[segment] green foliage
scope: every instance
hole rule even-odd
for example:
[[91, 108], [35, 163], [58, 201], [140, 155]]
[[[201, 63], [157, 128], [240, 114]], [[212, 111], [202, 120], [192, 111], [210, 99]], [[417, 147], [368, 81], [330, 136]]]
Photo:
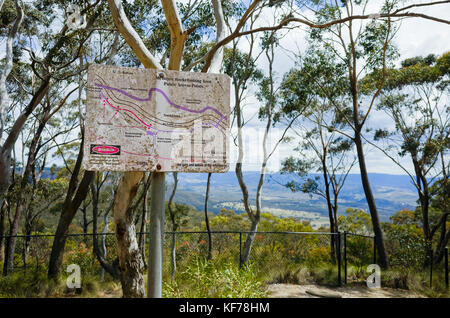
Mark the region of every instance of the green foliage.
[[46, 276], [44, 272], [34, 271], [28, 271], [26, 272], [21, 272], [13, 273], [7, 276], [0, 279], [0, 297], [34, 297], [42, 292], [46, 289], [47, 285]]
[[261, 213], [261, 219], [259, 225], [260, 231], [275, 232], [312, 232], [313, 230], [309, 222], [300, 220], [298, 218], [290, 217], [285, 217], [281, 218], [269, 213], [265, 213]]
[[249, 224], [247, 217], [242, 214], [236, 214], [234, 211], [223, 208], [220, 213], [213, 217], [210, 221], [210, 225], [212, 230], [232, 231], [236, 231], [240, 230], [244, 228], [248, 228]]
[[386, 44], [386, 39], [390, 37], [393, 31], [391, 30], [396, 27], [391, 22], [390, 26], [387, 22], [380, 23], [373, 21], [366, 25], [361, 35], [361, 37], [358, 43], [358, 49], [357, 57], [366, 57], [366, 66], [372, 70], [382, 68], [385, 61], [389, 62], [395, 60], [398, 56], [397, 48], [393, 44], [388, 42], [385, 57], [383, 52]]
[[407, 269], [409, 270], [414, 269], [419, 271], [425, 263], [426, 259], [426, 240], [424, 239], [423, 232], [416, 224], [411, 224], [407, 221], [402, 224], [383, 223], [383, 227], [386, 237], [386, 249], [390, 256], [390, 262], [391, 266], [404, 270]]
[[338, 285], [337, 284], [338, 271], [337, 266], [331, 264], [327, 264], [319, 267], [313, 268], [313, 270], [311, 270], [311, 277], [310, 281], [311, 281], [320, 285], [334, 286]]
[[[172, 227], [173, 225], [171, 222], [175, 222], [178, 228], [180, 226], [184, 226], [188, 223], [189, 217], [189, 213], [191, 212], [191, 208], [189, 206], [177, 203], [172, 203], [172, 207], [171, 205], [173, 216], [173, 221], [170, 213], [168, 205], [168, 201], [165, 204], [165, 212], [166, 218], [169, 222], [167, 222], [167, 226], [171, 225]], [[170, 231], [174, 230], [171, 227], [169, 231]]]
[[66, 245], [70, 250], [64, 254], [64, 264], [75, 264], [79, 265], [82, 272], [85, 273], [95, 273], [100, 271], [100, 267], [96, 259], [93, 254], [92, 249], [87, 246], [85, 242], [79, 242], [72, 240], [68, 240]]
[[209, 262], [203, 259], [193, 258], [189, 264], [184, 269], [177, 273], [174, 281], [165, 281], [163, 284], [163, 297], [190, 298], [256, 298], [267, 297], [267, 292], [262, 281], [257, 280], [256, 276], [257, 268], [251, 266], [241, 270], [234, 264], [227, 262], [220, 264]]
[[445, 287], [443, 271], [434, 272], [433, 287], [429, 286], [429, 271], [414, 271], [413, 269], [407, 270], [400, 270], [397, 268], [382, 271], [382, 286], [392, 288], [397, 288], [410, 290], [418, 295], [428, 297], [437, 298], [439, 297], [446, 298], [450, 297], [450, 291]]
[[309, 269], [305, 266], [300, 266], [297, 264], [290, 264], [288, 263], [278, 267], [272, 268], [268, 268], [264, 275], [265, 281], [270, 284], [305, 284], [310, 283], [310, 278], [311, 280]]
[[[402, 61], [401, 67], [397, 69], [391, 68], [386, 71], [386, 78], [383, 88], [388, 91], [401, 88], [410, 85], [418, 85], [434, 83], [440, 83], [440, 81], [445, 79], [444, 76], [449, 74], [450, 70], [449, 56], [450, 52], [446, 52], [442, 56], [438, 57], [431, 54], [426, 57], [419, 56]], [[376, 68], [372, 73], [367, 75], [360, 83], [362, 90], [366, 92], [376, 89], [376, 79], [381, 76], [381, 70]]]
[[416, 65], [419, 64], [425, 64], [429, 66], [430, 66], [436, 62], [436, 55], [432, 54], [427, 55], [429, 56], [423, 57], [419, 56], [406, 59], [401, 62], [401, 65], [403, 68]]
[[417, 219], [415, 213], [410, 210], [404, 209], [400, 211], [391, 216], [390, 219], [391, 220], [393, 225], [410, 225], [417, 224]]
[[112, 291], [117, 290], [117, 282], [106, 280], [103, 282], [99, 282], [98, 278], [87, 274], [82, 276], [81, 285], [81, 290], [77, 291], [74, 289], [67, 289], [66, 282], [67, 275], [63, 274], [58, 281], [48, 280], [46, 272], [33, 270], [21, 271], [14, 273], [0, 279], [0, 298], [4, 297], [11, 298], [19, 297], [20, 298], [43, 297], [97, 297], [101, 294], [101, 290], [106, 291]]
[[262, 79], [264, 75], [262, 71], [257, 67], [256, 62], [253, 58], [246, 53], [235, 49], [230, 49], [224, 48], [224, 58], [223, 69], [224, 73], [242, 83], [255, 83]]
[[[313, 230], [309, 222], [300, 220], [293, 217], [285, 217], [281, 218], [269, 213], [263, 212], [258, 226], [259, 231], [278, 232], [312, 232]], [[236, 214], [233, 210], [222, 209], [219, 214], [210, 219], [210, 224], [213, 231], [239, 231], [248, 228], [250, 223], [246, 214]]]
[[365, 273], [365, 269], [367, 265], [373, 263], [373, 239], [369, 237], [362, 237], [347, 235], [347, 257], [349, 264], [356, 266], [356, 275], [361, 276]]
[[[326, 110], [331, 108], [334, 103], [340, 103], [339, 99], [344, 95], [348, 86], [348, 80], [346, 76], [346, 71], [345, 64], [336, 59], [336, 56], [331, 51], [322, 49], [318, 46], [312, 44], [308, 49], [304, 57], [300, 60], [297, 68], [292, 69], [284, 75], [280, 90], [280, 95], [282, 98], [282, 112], [287, 115], [293, 116], [310, 105], [312, 109], [319, 107]], [[307, 109], [307, 113], [312, 110]], [[313, 103], [316, 99], [317, 103]]]
[[347, 216], [341, 215], [338, 218], [338, 222], [340, 231], [346, 231], [350, 233], [365, 235], [368, 235], [372, 233], [372, 224], [371, 220], [370, 215], [363, 210], [358, 209], [348, 208], [346, 211]]
[[388, 130], [384, 129], [377, 129], [374, 134], [374, 139], [375, 141], [389, 137], [391, 134]]

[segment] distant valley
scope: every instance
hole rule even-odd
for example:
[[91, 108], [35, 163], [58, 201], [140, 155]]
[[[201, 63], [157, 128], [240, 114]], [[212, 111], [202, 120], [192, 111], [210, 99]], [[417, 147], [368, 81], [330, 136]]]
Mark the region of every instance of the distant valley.
[[[317, 195], [311, 195], [299, 192], [294, 193], [282, 185], [294, 177], [278, 173], [267, 174], [263, 189], [262, 198], [263, 210], [279, 216], [286, 217], [290, 216], [310, 221], [316, 228], [322, 224], [328, 224], [328, 213], [325, 199]], [[382, 221], [387, 221], [391, 215], [402, 209], [408, 208], [413, 210], [416, 205], [417, 193], [408, 176], [404, 175], [373, 174], [369, 176], [379, 212], [380, 217]], [[244, 212], [242, 201], [242, 196], [234, 170], [226, 173], [212, 175], [209, 206], [209, 211], [218, 214], [222, 208], [231, 209], [238, 213]], [[193, 206], [200, 211], [204, 211], [204, 203], [207, 174], [178, 173], [179, 182], [174, 201]], [[368, 210], [359, 174], [353, 174], [348, 176], [340, 195], [339, 213], [344, 214], [346, 209], [350, 207]], [[259, 180], [259, 172], [248, 171], [244, 173], [244, 178], [247, 184], [251, 200], [251, 204], [255, 205], [255, 195], [257, 184]], [[167, 174], [166, 179], [168, 186], [166, 193], [166, 199], [168, 199], [172, 190], [172, 174]]]

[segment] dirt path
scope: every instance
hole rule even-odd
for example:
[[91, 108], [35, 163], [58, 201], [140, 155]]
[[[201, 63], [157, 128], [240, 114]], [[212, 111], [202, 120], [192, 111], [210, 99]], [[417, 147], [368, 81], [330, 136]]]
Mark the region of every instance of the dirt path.
[[316, 298], [320, 297], [315, 294], [322, 294], [331, 296], [345, 298], [419, 298], [423, 297], [412, 292], [405, 290], [386, 288], [374, 289], [370, 289], [364, 286], [336, 287], [328, 287], [313, 285], [303, 285], [281, 284], [272, 284], [268, 286], [271, 298]]
[[[320, 286], [311, 284], [307, 285], [281, 284], [271, 284], [267, 286], [269, 293], [269, 298], [320, 298], [316, 295], [322, 295], [322, 297], [345, 298], [421, 298], [424, 297], [407, 290], [386, 288], [376, 289], [370, 289], [364, 286], [331, 287]], [[100, 291], [96, 297], [101, 298], [119, 298], [123, 295], [119, 285], [114, 288], [108, 289], [109, 290]]]

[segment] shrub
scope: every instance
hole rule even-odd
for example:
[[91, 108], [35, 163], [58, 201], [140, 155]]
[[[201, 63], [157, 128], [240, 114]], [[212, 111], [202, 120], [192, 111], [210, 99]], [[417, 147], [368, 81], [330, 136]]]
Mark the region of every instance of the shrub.
[[321, 247], [317, 247], [312, 249], [309, 254], [307, 259], [306, 264], [311, 267], [314, 267], [330, 263], [330, 248], [329, 248], [322, 246]]
[[225, 262], [221, 264], [210, 262], [200, 258], [193, 258], [189, 264], [181, 271], [176, 274], [174, 281], [166, 280], [163, 284], [163, 297], [184, 298], [243, 298], [266, 297], [267, 295], [263, 282], [257, 279], [257, 276], [252, 266], [241, 269], [231, 262]]

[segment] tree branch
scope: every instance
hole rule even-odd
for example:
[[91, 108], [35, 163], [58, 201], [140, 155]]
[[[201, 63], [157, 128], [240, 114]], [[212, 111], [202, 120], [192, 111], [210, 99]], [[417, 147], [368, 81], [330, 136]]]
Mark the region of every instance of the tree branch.
[[140, 61], [146, 68], [151, 68], [162, 69], [161, 65], [146, 47], [144, 43], [138, 34], [134, 29], [130, 23], [126, 15], [122, 6], [122, 1], [118, 0], [108, 0], [109, 8], [117, 28]]

